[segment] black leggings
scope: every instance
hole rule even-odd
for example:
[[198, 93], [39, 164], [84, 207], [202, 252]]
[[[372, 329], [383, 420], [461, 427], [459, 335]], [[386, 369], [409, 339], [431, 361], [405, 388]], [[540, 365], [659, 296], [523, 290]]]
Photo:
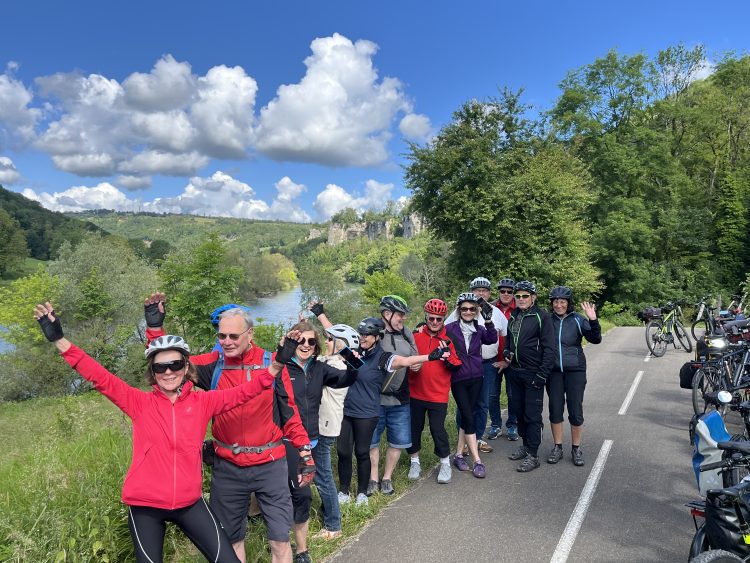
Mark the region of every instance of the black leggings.
[[483, 376], [479, 377], [451, 382], [451, 389], [460, 417], [460, 426], [466, 435], [476, 434], [474, 418], [474, 410], [480, 397], [483, 383]]
[[411, 425], [411, 438], [412, 446], [407, 449], [407, 453], [412, 454], [419, 452], [421, 449], [421, 438], [424, 427], [425, 413], [427, 414], [429, 421], [429, 427], [434, 443], [434, 452], [438, 457], [443, 458], [448, 457], [450, 453], [449, 438], [445, 426], [445, 421], [447, 413], [447, 403], [438, 403], [419, 400], [412, 397], [410, 401]]
[[368, 418], [354, 418], [345, 415], [342, 420], [341, 431], [337, 441], [338, 469], [340, 490], [346, 494], [350, 492], [352, 473], [352, 453], [353, 449], [357, 460], [357, 493], [366, 493], [371, 467], [369, 453], [374, 431], [378, 423], [380, 417]]
[[232, 546], [227, 537], [221, 524], [205, 502], [202, 498], [193, 504], [183, 508], [172, 510], [141, 506], [128, 506], [128, 523], [138, 563], [163, 563], [163, 546], [167, 520], [174, 522], [200, 551], [208, 561], [226, 563], [238, 563], [239, 561]]
[[299, 487], [297, 473], [300, 456], [299, 451], [289, 442], [285, 440], [288, 474], [288, 482], [291, 495], [294, 514], [294, 524], [301, 524], [308, 521], [310, 516], [310, 510], [313, 498], [310, 486]]
[[583, 426], [583, 400], [586, 383], [586, 371], [568, 371], [564, 372], [552, 371], [546, 383], [547, 392], [549, 399], [549, 417], [550, 423], [562, 423], [565, 403], [567, 403], [568, 421], [573, 426]]

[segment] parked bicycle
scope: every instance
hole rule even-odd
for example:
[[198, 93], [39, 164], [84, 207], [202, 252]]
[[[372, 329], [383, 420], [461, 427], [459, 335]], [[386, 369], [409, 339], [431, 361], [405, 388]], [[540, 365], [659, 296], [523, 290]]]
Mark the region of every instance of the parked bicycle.
[[660, 357], [664, 355], [670, 343], [677, 349], [679, 344], [688, 354], [693, 350], [692, 342], [682, 322], [683, 316], [680, 302], [668, 302], [665, 306], [658, 308], [649, 308], [641, 313], [642, 318], [648, 318], [646, 329], [646, 343], [651, 354], [656, 357]]
[[709, 296], [704, 296], [696, 305], [698, 308], [696, 319], [691, 326], [691, 333], [693, 338], [696, 342], [705, 335], [709, 334], [713, 334], [717, 332], [715, 314], [718, 308], [708, 303]]

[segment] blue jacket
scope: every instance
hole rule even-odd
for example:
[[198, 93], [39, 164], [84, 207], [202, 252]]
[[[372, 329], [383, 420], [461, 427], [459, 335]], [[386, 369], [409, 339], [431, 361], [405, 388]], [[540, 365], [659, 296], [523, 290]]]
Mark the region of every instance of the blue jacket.
[[582, 340], [584, 336], [590, 344], [597, 344], [601, 342], [601, 326], [597, 319], [590, 321], [585, 317], [573, 311], [560, 318], [555, 313], [551, 314], [553, 328], [555, 336], [554, 343], [555, 371], [586, 371], [586, 360], [582, 346]]
[[463, 333], [462, 333], [459, 320], [446, 324], [446, 332], [453, 343], [457, 354], [462, 363], [452, 374], [452, 382], [483, 376], [481, 345], [497, 343], [498, 339], [498, 334], [493, 324], [489, 323], [483, 326], [479, 324], [477, 320], [473, 321], [476, 331], [472, 336], [467, 351]]

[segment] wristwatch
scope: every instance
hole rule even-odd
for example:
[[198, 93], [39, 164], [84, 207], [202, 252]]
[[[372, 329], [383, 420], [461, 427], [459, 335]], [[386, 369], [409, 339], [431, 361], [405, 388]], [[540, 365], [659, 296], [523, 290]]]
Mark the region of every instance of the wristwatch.
[[310, 452], [312, 448], [310, 444], [305, 444], [307, 445], [302, 446], [299, 448], [298, 449], [299, 452]]

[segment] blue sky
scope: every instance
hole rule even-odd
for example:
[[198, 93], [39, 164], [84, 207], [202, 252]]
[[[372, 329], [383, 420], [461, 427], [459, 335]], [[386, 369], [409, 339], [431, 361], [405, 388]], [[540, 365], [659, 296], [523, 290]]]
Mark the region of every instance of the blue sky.
[[678, 43], [705, 45], [711, 62], [728, 50], [746, 53], [750, 39], [746, 29], [750, 8], [743, 2], [724, 3], [718, 8], [695, 2], [472, 2], [265, 2], [215, 1], [210, 3], [161, 1], [117, 3], [78, 1], [70, 3], [5, 0], [2, 7], [0, 42], [0, 183], [60, 211], [99, 207], [300, 220], [324, 220], [341, 207], [376, 208], [389, 199], [408, 197], [401, 178], [407, 139], [422, 143], [449, 121], [452, 112], [468, 99], [492, 97], [500, 87], [525, 88], [525, 101], [543, 110], [553, 104], [565, 72], [584, 65], [614, 49], [627, 54], [650, 53]]

